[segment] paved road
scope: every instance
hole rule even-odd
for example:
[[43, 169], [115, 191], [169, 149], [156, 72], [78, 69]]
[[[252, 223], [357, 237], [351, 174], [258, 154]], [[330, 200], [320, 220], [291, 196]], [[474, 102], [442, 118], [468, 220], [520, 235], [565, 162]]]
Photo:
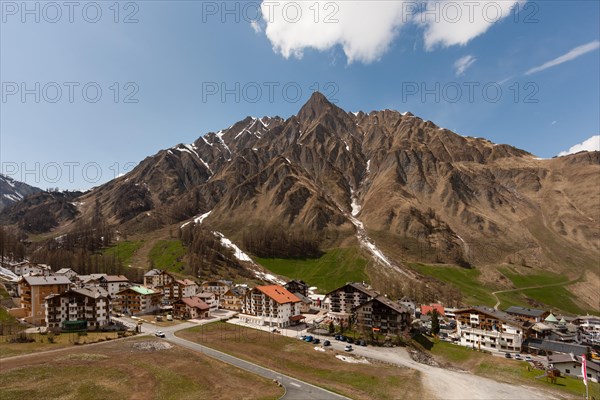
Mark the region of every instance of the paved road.
[[[289, 400], [348, 400], [348, 398], [299, 380], [247, 361], [238, 358], [202, 345], [175, 336], [176, 332], [199, 324], [189, 323], [190, 322], [167, 327], [157, 327], [147, 323], [142, 324], [142, 333], [148, 333], [152, 334], [159, 330], [165, 334], [165, 340], [224, 362], [271, 380], [276, 380], [282, 384], [286, 391], [282, 399]], [[207, 320], [207, 324], [215, 320]], [[126, 317], [120, 320], [128, 320]]]

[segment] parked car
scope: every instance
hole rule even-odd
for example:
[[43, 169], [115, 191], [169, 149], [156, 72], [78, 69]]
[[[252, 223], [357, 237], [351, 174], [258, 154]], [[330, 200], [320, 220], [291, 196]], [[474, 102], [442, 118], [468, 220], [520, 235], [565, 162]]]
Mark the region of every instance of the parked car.
[[161, 331], [157, 331], [156, 333], [155, 331], [155, 336], [162, 338], [165, 338], [165, 334]]
[[517, 354], [513, 357], [517, 360], [522, 360], [522, 358], [520, 354]]
[[307, 342], [312, 342], [313, 340], [313, 336], [309, 335], [304, 339]]
[[325, 340], [323, 343], [323, 346], [330, 346], [331, 344], [329, 340]]
[[320, 343], [320, 339], [316, 338], [313, 340], [314, 345], [315, 344], [319, 344]]
[[334, 339], [339, 341], [340, 339], [341, 341], [341, 335], [336, 335], [335, 334]]
[[347, 338], [345, 336], [341, 335], [340, 338], [340, 339], [342, 342], [346, 342]]
[[363, 340], [361, 340], [357, 342], [358, 345], [363, 346], [367, 346], [366, 342]]
[[301, 340], [305, 340], [306, 336], [307, 335], [301, 335], [300, 338]]
[[505, 358], [512, 358], [510, 353], [505, 353]]
[[350, 344], [354, 343], [354, 340], [352, 338], [348, 337], [346, 339], [347, 343], [351, 343]]
[[527, 355], [526, 357], [525, 355], [525, 360], [529, 362], [532, 362], [533, 360], [531, 356]]
[[352, 345], [346, 345], [344, 349], [344, 351], [349, 352], [353, 350], [353, 349]]

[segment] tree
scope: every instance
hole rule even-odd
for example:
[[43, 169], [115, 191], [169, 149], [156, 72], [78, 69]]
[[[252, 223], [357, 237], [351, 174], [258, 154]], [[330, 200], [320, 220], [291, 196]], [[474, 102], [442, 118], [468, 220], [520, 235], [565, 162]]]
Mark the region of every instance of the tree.
[[332, 320], [331, 322], [330, 320], [328, 328], [330, 334], [333, 334], [335, 332], [335, 328]]
[[438, 314], [436, 309], [432, 309], [434, 310], [431, 313], [431, 330], [432, 334], [436, 335], [439, 333], [440, 329], [439, 319]]

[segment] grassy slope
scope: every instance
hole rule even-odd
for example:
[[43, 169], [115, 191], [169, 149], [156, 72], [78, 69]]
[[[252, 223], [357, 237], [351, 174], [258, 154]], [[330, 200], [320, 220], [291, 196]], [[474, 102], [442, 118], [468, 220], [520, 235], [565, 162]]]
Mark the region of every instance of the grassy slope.
[[[410, 267], [424, 275], [433, 277], [441, 281], [457, 286], [463, 294], [463, 302], [472, 305], [481, 305], [494, 306], [496, 302], [491, 293], [499, 289], [484, 284], [479, 280], [480, 272], [476, 269], [466, 269], [455, 266], [436, 266], [421, 264], [410, 264]], [[529, 307], [536, 304], [540, 307], [547, 308], [555, 308], [570, 314], [578, 314], [595, 311], [581, 308], [573, 301], [574, 295], [565, 287], [559, 285], [542, 288], [526, 289], [504, 293], [498, 293], [498, 297], [501, 302], [499, 309], [505, 309], [513, 305]], [[516, 289], [542, 285], [553, 285], [569, 281], [567, 277], [553, 273], [538, 270], [529, 274], [520, 274], [509, 267], [499, 267], [498, 270], [510, 280]]]
[[359, 255], [359, 251], [354, 248], [336, 248], [328, 251], [322, 257], [314, 259], [291, 259], [269, 258], [256, 258], [255, 260], [269, 270], [277, 274], [285, 276], [291, 279], [302, 279], [311, 286], [316, 286], [321, 293], [325, 293], [338, 287], [349, 281], [369, 281], [365, 271], [367, 261]]
[[106, 249], [103, 252], [104, 256], [109, 257], [115, 256], [120, 259], [123, 265], [127, 266], [131, 264], [131, 259], [138, 249], [143, 246], [143, 240], [138, 241], [122, 241], [117, 243], [116, 245]]
[[[438, 360], [469, 371], [477, 375], [484, 376], [495, 380], [513, 384], [534, 385], [544, 389], [555, 390], [580, 398], [585, 392], [585, 388], [581, 381], [570, 377], [559, 378], [556, 385], [549, 383], [544, 378], [537, 378], [545, 373], [541, 370], [527, 369], [528, 363], [510, 360], [471, 350], [464, 347], [424, 337], [420, 337], [419, 343], [427, 342], [424, 347], [430, 347], [431, 354]], [[593, 382], [590, 388], [590, 394], [600, 392], [600, 385]]]
[[186, 250], [180, 240], [175, 239], [173, 240], [161, 240], [157, 241], [149, 252], [148, 257], [152, 265], [156, 268], [174, 272], [181, 272], [184, 267], [183, 257], [185, 256]]
[[482, 305], [493, 306], [496, 302], [494, 298], [491, 294], [493, 290], [482, 285], [478, 279], [481, 273], [476, 269], [467, 269], [456, 266], [434, 266], [422, 264], [410, 264], [411, 268], [424, 275], [433, 277], [441, 281], [455, 285], [460, 289], [463, 295], [463, 301], [468, 304], [475, 305]]
[[213, 323], [178, 332], [177, 335], [191, 341], [197, 342], [247, 360], [347, 396], [354, 399], [418, 399], [425, 398], [418, 371], [405, 368], [394, 367], [379, 363], [367, 364], [350, 364], [335, 358], [335, 354], [341, 353], [331, 350], [321, 352], [313, 350], [314, 345], [291, 338], [267, 332], [225, 323]]

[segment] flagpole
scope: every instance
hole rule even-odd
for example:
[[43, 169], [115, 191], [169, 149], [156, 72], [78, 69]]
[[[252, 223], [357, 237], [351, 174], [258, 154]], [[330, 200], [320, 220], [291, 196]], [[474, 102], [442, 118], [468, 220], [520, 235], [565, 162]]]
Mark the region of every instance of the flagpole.
[[580, 357], [582, 357], [582, 371], [583, 381], [586, 388], [586, 400], [589, 400], [589, 391], [587, 379], [587, 364], [586, 355], [584, 354]]

